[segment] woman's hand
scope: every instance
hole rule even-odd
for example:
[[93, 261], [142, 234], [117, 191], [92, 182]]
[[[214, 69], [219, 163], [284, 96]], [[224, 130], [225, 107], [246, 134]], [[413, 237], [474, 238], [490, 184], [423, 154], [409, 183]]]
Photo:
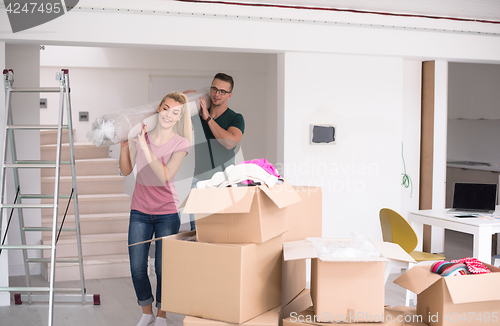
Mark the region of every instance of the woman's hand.
[[137, 141], [142, 150], [145, 152], [149, 149], [148, 148], [147, 142], [145, 138], [146, 129], [146, 125], [144, 124], [143, 123], [141, 132], [138, 134]]

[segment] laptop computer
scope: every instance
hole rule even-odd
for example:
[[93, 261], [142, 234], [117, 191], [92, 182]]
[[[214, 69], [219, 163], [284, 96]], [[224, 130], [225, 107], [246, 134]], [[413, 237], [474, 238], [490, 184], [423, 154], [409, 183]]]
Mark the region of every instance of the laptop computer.
[[496, 207], [497, 189], [497, 184], [465, 183], [455, 183], [454, 187], [453, 202], [452, 209], [448, 212], [453, 213], [465, 213], [490, 214], [494, 212]]

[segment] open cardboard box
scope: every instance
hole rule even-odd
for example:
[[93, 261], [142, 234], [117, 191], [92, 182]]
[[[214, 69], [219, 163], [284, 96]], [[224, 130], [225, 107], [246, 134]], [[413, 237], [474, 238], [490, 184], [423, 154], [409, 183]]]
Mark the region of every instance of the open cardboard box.
[[[311, 294], [315, 313], [331, 321], [340, 320], [352, 320], [354, 315], [356, 322], [370, 321], [370, 316], [380, 316], [384, 314], [385, 270], [385, 264], [390, 260], [412, 263], [416, 262], [399, 245], [391, 243], [378, 241], [371, 241], [381, 253], [381, 257], [367, 258], [335, 258], [327, 260], [320, 260], [311, 242], [307, 240], [287, 242], [283, 243], [285, 261], [311, 258]], [[328, 242], [339, 241], [351, 243], [352, 239], [323, 239]]]
[[417, 294], [417, 314], [422, 315], [425, 322], [432, 326], [485, 325], [500, 325], [500, 268], [491, 265], [485, 264], [493, 272], [486, 274], [475, 274], [444, 277], [431, 271], [431, 266], [427, 265], [413, 267], [395, 280], [395, 283]]
[[282, 250], [282, 237], [280, 236], [260, 244], [249, 243], [245, 244], [217, 244], [183, 240], [195, 237], [194, 231], [161, 238], [162, 242], [162, 310], [181, 314], [233, 323], [243, 323], [281, 304]]
[[[242, 324], [237, 325], [252, 326], [278, 326], [279, 322], [280, 314], [280, 307], [277, 307], [260, 315]], [[235, 324], [224, 322], [207, 319], [197, 318], [199, 317], [186, 316], [183, 321], [183, 326], [236, 326]]]
[[195, 214], [197, 235], [199, 242], [224, 243], [262, 243], [282, 234], [288, 230], [287, 214], [287, 207], [300, 201], [300, 197], [289, 183], [285, 180], [283, 184], [277, 184], [270, 189], [267, 185], [244, 187], [210, 188], [200, 189], [192, 189], [186, 201], [183, 213]]

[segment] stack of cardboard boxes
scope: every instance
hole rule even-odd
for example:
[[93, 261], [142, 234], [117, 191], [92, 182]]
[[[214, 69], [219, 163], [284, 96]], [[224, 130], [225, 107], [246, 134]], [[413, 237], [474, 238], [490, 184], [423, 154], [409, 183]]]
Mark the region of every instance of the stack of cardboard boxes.
[[[384, 306], [384, 294], [386, 274], [385, 264], [389, 261], [414, 262], [412, 258], [396, 244], [372, 241], [383, 256], [376, 258], [360, 258], [320, 260], [306, 237], [322, 237], [322, 193], [319, 187], [294, 187], [286, 182], [270, 189], [266, 186], [204, 189], [193, 189], [185, 205], [184, 212], [196, 215], [196, 232], [187, 232], [163, 238], [162, 310], [186, 315], [183, 326], [220, 326], [230, 324], [244, 324], [248, 326], [301, 326], [296, 324], [323, 326], [327, 323], [351, 323], [356, 325], [397, 326], [409, 326], [426, 325], [413, 309], [406, 307], [389, 308]], [[429, 277], [421, 274], [401, 280], [400, 284], [418, 293], [411, 280]], [[306, 259], [311, 259], [311, 290], [306, 289]], [[489, 311], [496, 311], [500, 292], [498, 290]], [[445, 292], [442, 302], [450, 299]], [[336, 239], [324, 240], [329, 241], [351, 241]]]
[[187, 315], [184, 321], [185, 326], [229, 323], [277, 326], [281, 320], [280, 315], [290, 311], [300, 311], [310, 306], [310, 296], [306, 286], [306, 261], [283, 262], [283, 242], [294, 240], [321, 236], [321, 188], [305, 187], [294, 188], [286, 181], [271, 188], [264, 186], [199, 189], [192, 189], [183, 212], [195, 214], [197, 231], [183, 233], [163, 238], [162, 277], [162, 310]]

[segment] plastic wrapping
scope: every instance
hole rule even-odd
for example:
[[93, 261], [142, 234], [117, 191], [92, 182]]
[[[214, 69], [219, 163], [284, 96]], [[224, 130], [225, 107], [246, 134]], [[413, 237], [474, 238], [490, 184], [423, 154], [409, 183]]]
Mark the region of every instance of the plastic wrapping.
[[336, 241], [328, 242], [321, 238], [307, 238], [311, 243], [317, 254], [319, 259], [326, 260], [333, 258], [375, 258], [380, 257], [380, 252], [369, 239], [358, 233], [352, 232], [353, 241], [348, 242], [342, 241]]
[[[156, 117], [157, 111], [160, 101], [156, 102], [103, 115], [97, 118], [93, 123], [91, 129], [86, 135], [87, 139], [96, 146], [110, 146], [134, 137], [139, 133], [142, 125], [144, 123], [148, 132], [154, 129], [157, 121]], [[199, 114], [200, 100], [203, 97], [207, 102], [207, 106], [210, 106], [209, 88], [205, 88], [193, 93], [186, 94], [188, 101], [188, 106], [191, 117]]]

